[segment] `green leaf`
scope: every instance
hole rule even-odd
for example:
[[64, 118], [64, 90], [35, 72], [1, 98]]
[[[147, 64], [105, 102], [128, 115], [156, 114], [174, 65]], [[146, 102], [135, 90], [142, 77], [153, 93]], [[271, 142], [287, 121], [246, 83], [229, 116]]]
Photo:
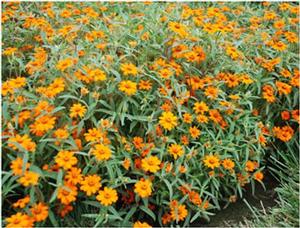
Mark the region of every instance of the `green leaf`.
[[61, 169], [59, 169], [59, 171], [57, 175], [57, 177], [56, 181], [57, 179], [56, 183], [59, 187], [60, 186], [63, 184], [63, 170]]
[[50, 211], [49, 209], [49, 218], [51, 222], [54, 227], [59, 227], [59, 224], [57, 223], [57, 219], [56, 219], [54, 214], [51, 209]]
[[144, 206], [140, 206], [140, 209], [150, 216], [155, 222], [156, 218], [156, 217], [154, 213], [148, 208]]
[[163, 180], [167, 186], [169, 191], [169, 200], [171, 201], [173, 198], [173, 189], [170, 183], [167, 179], [164, 178]]
[[135, 206], [131, 208], [124, 219], [123, 224], [125, 226], [127, 226], [129, 220], [133, 215], [136, 211], [137, 210], [137, 206]]

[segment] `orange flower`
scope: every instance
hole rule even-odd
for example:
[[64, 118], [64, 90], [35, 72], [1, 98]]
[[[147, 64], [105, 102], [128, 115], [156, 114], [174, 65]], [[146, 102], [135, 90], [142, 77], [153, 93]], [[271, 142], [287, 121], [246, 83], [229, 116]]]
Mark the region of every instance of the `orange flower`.
[[82, 178], [81, 169], [76, 167], [71, 167], [66, 173], [65, 179], [67, 183], [69, 183], [73, 185], [75, 185], [81, 182], [82, 180]]
[[264, 177], [263, 173], [259, 171], [259, 172], [254, 173], [253, 178], [258, 181], [262, 181], [263, 177]]
[[287, 45], [281, 41], [277, 41], [279, 42], [276, 42], [271, 45], [272, 47], [273, 48], [278, 51], [283, 51], [287, 49]]
[[152, 86], [152, 83], [148, 80], [141, 80], [138, 85], [138, 86], [140, 90], [144, 90], [148, 91], [151, 90]]
[[31, 171], [25, 171], [24, 175], [19, 178], [18, 182], [24, 186], [27, 187], [31, 185], [36, 185], [38, 184], [39, 174], [36, 173]]
[[267, 142], [266, 138], [261, 134], [260, 134], [258, 139], [261, 145], [265, 146]]
[[95, 70], [91, 70], [88, 72], [88, 76], [95, 82], [101, 81], [105, 81], [106, 80], [106, 76], [105, 72], [99, 69], [93, 69]]
[[294, 134], [294, 130], [289, 126], [283, 126], [285, 127], [280, 128], [282, 127], [274, 127], [273, 130], [275, 137], [276, 137], [285, 142], [289, 141], [293, 136]]
[[87, 196], [91, 196], [91, 195], [96, 193], [100, 188], [102, 185], [100, 181], [101, 181], [101, 177], [95, 174], [93, 175], [88, 175], [83, 178], [85, 179], [80, 182], [81, 186], [80, 189], [85, 192], [86, 192]]
[[208, 123], [209, 120], [208, 117], [207, 117], [203, 115], [199, 114], [199, 116], [198, 114], [196, 118], [197, 122], [202, 123]]
[[17, 202], [13, 203], [13, 207], [16, 208], [22, 208], [26, 207], [26, 206], [30, 201], [30, 196], [29, 195], [25, 196], [25, 197], [18, 200]]
[[201, 199], [199, 194], [198, 193], [194, 191], [190, 191], [188, 194], [189, 196], [189, 200], [194, 204], [198, 206], [200, 206], [202, 203], [202, 199]]
[[61, 129], [57, 129], [54, 133], [54, 135], [53, 133], [54, 137], [58, 138], [59, 139], [67, 139], [69, 135], [68, 131], [64, 129], [60, 128]]
[[202, 102], [196, 102], [194, 105], [193, 110], [194, 110], [196, 114], [203, 114], [210, 109], [208, 107], [206, 104], [207, 103], [200, 101]]
[[280, 72], [280, 73], [283, 77], [288, 78], [292, 76], [292, 75], [289, 70], [285, 69], [282, 69]]
[[176, 33], [182, 38], [186, 37], [188, 35], [187, 28], [185, 25], [175, 22], [169, 22], [168, 28], [172, 31]]
[[185, 205], [177, 204], [175, 205], [177, 206], [171, 206], [171, 213], [170, 211], [171, 217], [172, 219], [178, 221], [176, 222], [183, 221], [185, 219], [188, 213], [188, 212]]
[[7, 218], [6, 219], [7, 224], [6, 227], [9, 228], [13, 228], [20, 227], [18, 228], [24, 227], [28, 227], [26, 228], [33, 227], [33, 222], [34, 222], [32, 218], [26, 214], [19, 212]]
[[61, 60], [57, 63], [56, 68], [61, 71], [65, 71], [66, 69], [71, 67], [72, 65], [73, 67], [74, 62], [72, 61], [75, 61], [71, 58], [68, 58]]
[[281, 96], [283, 94], [288, 95], [290, 92], [291, 94], [292, 87], [289, 85], [285, 83], [279, 81], [275, 81], [277, 82], [275, 83], [277, 87], [278, 91]]
[[64, 185], [58, 188], [58, 192], [57, 197], [61, 202], [62, 204], [67, 205], [71, 203], [72, 202], [76, 201], [77, 194], [78, 194], [76, 186], [73, 185], [69, 183], [64, 183]]
[[283, 111], [282, 110], [281, 115], [282, 120], [289, 120], [290, 119], [290, 115], [289, 111]]
[[183, 114], [183, 121], [186, 123], [191, 123], [192, 121], [192, 115], [188, 113], [184, 113], [186, 114]]
[[34, 111], [34, 115], [35, 117], [40, 115], [44, 112], [48, 113], [48, 114], [55, 108], [46, 101], [42, 100], [41, 102], [40, 100], [36, 106], [33, 111]]
[[118, 200], [118, 196], [117, 191], [111, 188], [105, 187], [104, 186], [104, 190], [99, 191], [99, 193], [96, 198], [102, 205], [107, 206], [108, 206], [114, 203]]
[[270, 103], [276, 102], [275, 101], [276, 99], [274, 95], [274, 90], [271, 85], [264, 85], [262, 89], [263, 90], [262, 94], [264, 99], [268, 100], [266, 101]]
[[164, 68], [160, 70], [159, 69], [158, 74], [159, 74], [161, 78], [168, 79], [173, 75], [173, 72], [168, 68]]
[[152, 226], [145, 222], [136, 221], [133, 225], [133, 228], [152, 228]]
[[79, 103], [75, 104], [73, 104], [70, 110], [70, 117], [73, 118], [78, 116], [82, 118], [86, 112], [86, 107], [82, 105]]
[[212, 121], [216, 123], [220, 123], [223, 119], [221, 115], [218, 110], [214, 109], [212, 110], [210, 110], [209, 113], [210, 116], [209, 117]]
[[182, 144], [187, 145], [189, 144], [189, 138], [185, 135], [184, 134], [181, 138], [181, 140]]
[[38, 136], [42, 136], [43, 135], [50, 130], [54, 128], [56, 117], [52, 117], [47, 115], [40, 117], [36, 119], [34, 123], [30, 125], [30, 132], [31, 132]]
[[137, 150], [141, 150], [145, 145], [143, 142], [143, 138], [139, 137], [137, 137], [137, 136], [133, 138], [133, 142], [134, 146]]
[[88, 131], [89, 132], [84, 134], [86, 141], [91, 142], [97, 141], [101, 138], [102, 134], [101, 133], [98, 129], [94, 128], [93, 129], [89, 129]]
[[59, 214], [62, 218], [65, 217], [66, 213], [67, 214], [74, 209], [73, 206], [69, 205], [63, 205], [62, 207], [58, 212]]
[[296, 120], [300, 125], [300, 120], [299, 109], [297, 110], [293, 110], [292, 112], [292, 116], [294, 120]]
[[168, 152], [176, 159], [184, 154], [184, 150], [183, 149], [180, 145], [176, 144], [171, 144], [168, 148]]
[[251, 162], [250, 160], [246, 162], [245, 170], [248, 172], [253, 172], [255, 169], [256, 167], [257, 169], [256, 164], [256, 163], [252, 161]]
[[75, 157], [73, 152], [67, 151], [59, 151], [55, 158], [55, 161], [59, 167], [63, 168], [65, 170], [69, 170], [72, 166], [76, 165], [78, 161], [76, 157]]
[[195, 139], [197, 139], [199, 136], [201, 132], [200, 131], [197, 127], [193, 126], [195, 127], [190, 127], [189, 130], [190, 133], [192, 138]]
[[219, 91], [218, 89], [212, 86], [210, 86], [206, 88], [204, 92], [204, 93], [208, 98], [212, 99], [216, 99], [218, 95], [218, 91]]
[[91, 149], [91, 153], [95, 156], [98, 161], [103, 161], [107, 160], [111, 158], [111, 151], [109, 147], [102, 144], [96, 144], [92, 150]]
[[20, 150], [20, 148], [16, 145], [20, 146], [26, 150], [32, 152], [34, 152], [36, 148], [36, 145], [28, 135], [26, 134], [22, 136], [18, 134], [14, 137], [9, 138], [8, 142], [8, 146], [15, 150]]
[[48, 206], [43, 203], [37, 203], [39, 204], [34, 204], [31, 208], [30, 210], [33, 217], [34, 221], [38, 222], [46, 220], [46, 219], [48, 216]]
[[[23, 159], [19, 157], [16, 158], [16, 159], [11, 162], [10, 168], [11, 168], [14, 175], [23, 175]], [[26, 163], [24, 172], [30, 167], [30, 163]]]
[[129, 170], [129, 168], [131, 164], [130, 160], [127, 158], [126, 157], [123, 161], [122, 166], [127, 170]]
[[235, 163], [230, 159], [224, 159], [222, 162], [223, 167], [228, 170], [232, 170], [235, 166]]

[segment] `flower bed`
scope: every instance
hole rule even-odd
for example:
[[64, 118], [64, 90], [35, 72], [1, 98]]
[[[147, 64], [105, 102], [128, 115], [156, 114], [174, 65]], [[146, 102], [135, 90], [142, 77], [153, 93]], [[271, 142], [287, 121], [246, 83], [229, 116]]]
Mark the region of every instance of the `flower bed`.
[[263, 184], [265, 155], [274, 142], [288, 144], [298, 130], [299, 118], [299, 45], [298, 41], [299, 23], [298, 4], [287, 3], [119, 3], [82, 2], [78, 3], [23, 3], [3, 3], [2, 10], [3, 49], [2, 54], [2, 152], [3, 170], [2, 187], [4, 224], [8, 227], [34, 226], [121, 226], [176, 225], [187, 226], [198, 218], [210, 218], [214, 209], [220, 209], [220, 204], [233, 202], [242, 195], [246, 184]]

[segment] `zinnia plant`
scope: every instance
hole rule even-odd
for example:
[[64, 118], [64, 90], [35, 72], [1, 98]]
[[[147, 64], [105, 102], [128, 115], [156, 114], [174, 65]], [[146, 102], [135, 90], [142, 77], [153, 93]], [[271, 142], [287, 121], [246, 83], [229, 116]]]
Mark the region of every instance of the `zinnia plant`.
[[150, 2], [3, 2], [2, 7], [2, 169], [3, 226], [9, 227], [56, 226], [117, 226], [121, 227], [186, 226], [201, 218], [209, 219], [217, 209], [243, 195], [246, 185], [263, 184], [267, 152], [276, 144], [283, 146], [291, 144], [297, 138], [299, 123], [299, 18], [298, 3], [258, 2], [254, 3]]

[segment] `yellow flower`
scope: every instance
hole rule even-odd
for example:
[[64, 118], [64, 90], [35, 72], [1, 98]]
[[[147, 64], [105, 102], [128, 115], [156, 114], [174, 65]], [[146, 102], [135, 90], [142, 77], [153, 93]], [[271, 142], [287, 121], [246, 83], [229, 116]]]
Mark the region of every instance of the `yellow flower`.
[[123, 80], [125, 81], [121, 81], [119, 85], [119, 89], [122, 93], [123, 92], [129, 96], [131, 96], [135, 94], [137, 90], [137, 83], [133, 82], [129, 80]]
[[96, 158], [96, 159], [100, 161], [107, 160], [111, 157], [111, 151], [109, 147], [102, 144], [96, 144], [94, 150], [93, 148], [91, 152]]
[[76, 165], [78, 161], [76, 157], [74, 157], [74, 153], [69, 151], [61, 151], [56, 155], [55, 160], [55, 161], [59, 167], [63, 168], [65, 170], [69, 170], [72, 166]]
[[152, 191], [151, 186], [152, 188], [152, 183], [147, 179], [143, 179], [143, 178], [139, 180], [134, 186], [135, 187], [134, 192], [136, 192], [140, 197], [145, 198], [149, 197], [151, 195]]
[[176, 33], [181, 37], [182, 37], [182, 38], [187, 36], [188, 34], [186, 26], [176, 22], [170, 22], [168, 26], [170, 30]]
[[194, 105], [193, 110], [194, 110], [196, 114], [203, 114], [210, 109], [208, 107], [206, 104], [207, 103], [200, 101], [202, 102], [196, 102]]
[[56, 67], [58, 70], [65, 71], [65, 70], [73, 65], [73, 59], [71, 58], [66, 58], [68, 59], [61, 60], [57, 63]]
[[152, 226], [145, 222], [142, 222], [138, 221], [133, 224], [133, 228], [152, 228]]
[[177, 144], [171, 144], [168, 148], [168, 152], [176, 159], [184, 154], [184, 150], [183, 150], [182, 146], [181, 146]]
[[87, 196], [89, 196], [97, 192], [100, 188], [102, 186], [100, 182], [101, 181], [101, 177], [95, 174], [93, 175], [89, 175], [85, 177], [83, 181], [81, 181], [81, 185], [80, 189], [85, 192], [86, 192]]
[[26, 187], [28, 187], [30, 185], [37, 185], [39, 177], [39, 174], [31, 171], [26, 171], [22, 177], [21, 176], [19, 180], [18, 181], [19, 183]]
[[157, 156], [149, 156], [149, 157], [142, 159], [142, 163], [141, 165], [143, 170], [147, 172], [148, 171], [153, 173], [157, 172], [160, 168], [160, 166], [161, 162]]
[[102, 135], [100, 131], [98, 129], [94, 128], [93, 129], [89, 129], [88, 131], [89, 132], [84, 134], [86, 141], [91, 142], [92, 142], [96, 141], [100, 139]]
[[137, 75], [138, 71], [136, 67], [137, 66], [135, 66], [131, 63], [125, 63], [121, 64], [121, 69], [123, 73], [125, 76], [130, 75]]
[[73, 118], [78, 116], [82, 118], [86, 112], [86, 107], [82, 105], [79, 103], [75, 104], [73, 104], [70, 110], [70, 117]]
[[219, 167], [220, 165], [220, 164], [218, 156], [214, 155], [206, 155], [204, 159], [204, 163], [206, 167], [213, 169]]
[[97, 69], [89, 71], [89, 75], [93, 80], [93, 81], [97, 82], [98, 81], [102, 81], [106, 80], [106, 76], [105, 72], [99, 69]]
[[7, 49], [3, 50], [3, 55], [8, 55], [6, 56], [11, 55], [12, 55], [19, 49], [12, 47], [8, 47], [10, 48], [5, 48]]
[[101, 202], [102, 205], [107, 206], [111, 205], [111, 204], [116, 202], [118, 199], [117, 191], [111, 188], [105, 187], [104, 186], [104, 190], [99, 191], [99, 193], [96, 198], [97, 200]]
[[159, 124], [164, 128], [167, 130], [171, 130], [175, 127], [176, 127], [178, 123], [177, 122], [177, 118], [173, 113], [169, 112], [163, 112], [161, 116], [159, 118]]

